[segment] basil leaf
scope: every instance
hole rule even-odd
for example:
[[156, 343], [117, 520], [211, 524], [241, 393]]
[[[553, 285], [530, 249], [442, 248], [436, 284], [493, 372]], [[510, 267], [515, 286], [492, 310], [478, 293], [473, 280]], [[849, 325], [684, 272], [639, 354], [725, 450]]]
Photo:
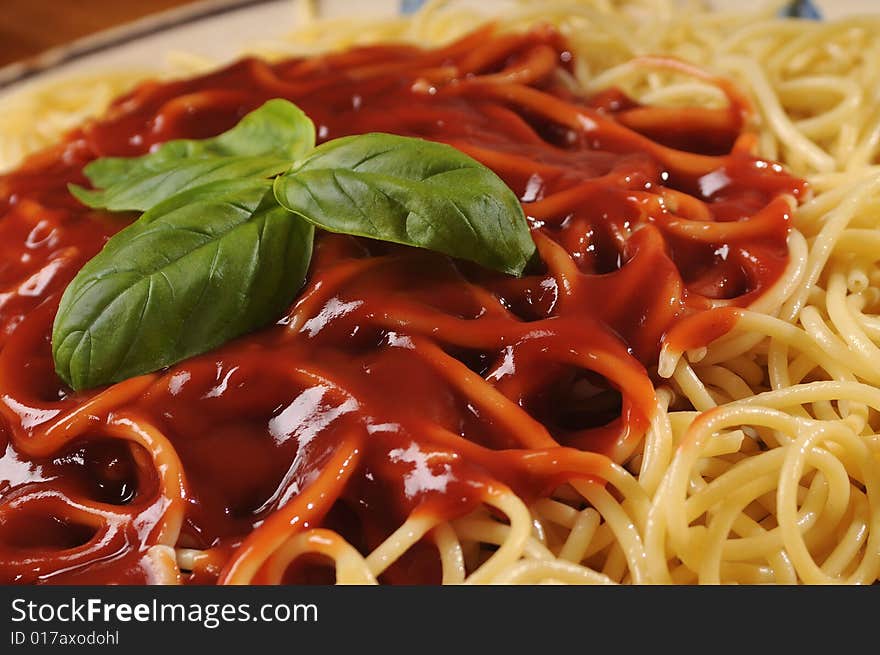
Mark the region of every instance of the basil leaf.
[[69, 185], [70, 192], [81, 202], [89, 207], [107, 209], [113, 211], [139, 210], [145, 212], [163, 200], [183, 191], [217, 181], [254, 178], [268, 178], [283, 172], [290, 167], [290, 161], [271, 157], [212, 157], [188, 160], [171, 160], [147, 169], [136, 170], [120, 181], [103, 190], [89, 190], [73, 185]]
[[199, 140], [187, 139], [175, 140], [164, 143], [156, 151], [142, 157], [132, 158], [105, 157], [92, 162], [85, 167], [84, 171], [89, 180], [97, 187], [104, 188], [116, 184], [140, 169], [156, 169], [164, 166], [167, 162], [206, 156], [270, 156], [292, 160], [302, 156], [315, 147], [315, 129], [311, 119], [294, 104], [284, 99], [272, 99], [246, 115], [231, 129], [215, 137]]
[[271, 192], [271, 183], [263, 180], [222, 181], [176, 195], [143, 215], [139, 220], [110, 239], [103, 250], [87, 263], [66, 289], [53, 325], [52, 348], [57, 374], [74, 389], [90, 388], [151, 372], [212, 349], [233, 338], [263, 326], [277, 318], [290, 303], [303, 284], [311, 256], [314, 228], [278, 206]]
[[[83, 171], [97, 191], [70, 185], [70, 191], [82, 202], [88, 206], [113, 210], [146, 210], [177, 192], [219, 179], [237, 179], [245, 176], [270, 177], [286, 170], [290, 162], [313, 149], [315, 142], [315, 129], [311, 120], [295, 105], [283, 99], [273, 99], [243, 117], [236, 126], [216, 137], [200, 140], [183, 139], [166, 142], [151, 154], [133, 158], [105, 157], [92, 162]], [[256, 158], [249, 163], [246, 158]]]
[[277, 200], [283, 206], [318, 226], [327, 230], [420, 247], [476, 262], [493, 269], [519, 276], [536, 250], [522, 209], [515, 195], [494, 172], [451, 146], [418, 139], [375, 133], [336, 139], [319, 146], [293, 170], [275, 180], [274, 190]]

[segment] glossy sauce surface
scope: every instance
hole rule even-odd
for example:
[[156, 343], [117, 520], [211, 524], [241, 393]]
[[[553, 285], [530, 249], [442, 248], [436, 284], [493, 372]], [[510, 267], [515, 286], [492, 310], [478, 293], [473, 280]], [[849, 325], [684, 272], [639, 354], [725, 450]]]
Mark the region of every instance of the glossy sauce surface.
[[[265, 559], [289, 534], [318, 524], [335, 530], [366, 555], [411, 515], [460, 518], [504, 487], [531, 501], [572, 479], [602, 478], [610, 460], [625, 461], [638, 446], [654, 407], [652, 377], [663, 340], [678, 326], [684, 348], [707, 343], [731, 327], [734, 313], [711, 308], [746, 306], [777, 282], [788, 261], [789, 195], [802, 196], [806, 186], [774, 164], [751, 156], [739, 100], [722, 110], [644, 108], [613, 90], [591, 99], [578, 98], [564, 83], [571, 57], [559, 35], [544, 29], [520, 36], [498, 36], [483, 30], [439, 51], [388, 45], [272, 64], [248, 58], [215, 73], [184, 81], [143, 83], [95, 119], [0, 181], [0, 582], [156, 582], [150, 547], [163, 544], [201, 552], [180, 580], [195, 583], [230, 582], [261, 549]], [[315, 121], [321, 140], [377, 130], [447, 142], [493, 168], [521, 198], [542, 258], [519, 280], [424, 251], [330, 234], [319, 235], [307, 284], [295, 305], [278, 324], [161, 372], [112, 387], [73, 394], [56, 378], [48, 335], [61, 293], [79, 268], [136, 215], [110, 215], [86, 209], [67, 193], [67, 183], [86, 184], [81, 167], [101, 155], [138, 155], [169, 139], [215, 135], [273, 96], [293, 100]], [[430, 543], [415, 548], [381, 577], [386, 582], [437, 582], [440, 569]], [[325, 581], [321, 568], [302, 564], [287, 570], [283, 581]], [[248, 581], [269, 580], [259, 565]]]

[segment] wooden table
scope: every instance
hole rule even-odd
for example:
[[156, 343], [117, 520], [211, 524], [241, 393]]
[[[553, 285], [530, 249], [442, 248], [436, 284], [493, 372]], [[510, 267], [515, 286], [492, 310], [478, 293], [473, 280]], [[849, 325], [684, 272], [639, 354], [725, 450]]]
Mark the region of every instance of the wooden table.
[[0, 66], [36, 55], [50, 48], [99, 31], [103, 29], [119, 25], [156, 12], [191, 3], [196, 0], [0, 0]]

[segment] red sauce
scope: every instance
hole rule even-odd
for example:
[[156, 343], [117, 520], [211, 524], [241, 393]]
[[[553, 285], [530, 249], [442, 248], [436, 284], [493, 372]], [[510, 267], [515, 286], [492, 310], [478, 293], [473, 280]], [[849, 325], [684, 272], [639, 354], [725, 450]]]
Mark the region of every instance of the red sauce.
[[[511, 38], [481, 30], [442, 50], [387, 45], [274, 64], [248, 58], [211, 74], [176, 82], [146, 82], [115, 102], [107, 114], [71, 132], [58, 146], [34, 156], [0, 184], [0, 582], [141, 583], [151, 579], [144, 555], [157, 542], [208, 551], [184, 582], [233, 581], [259, 551], [271, 551], [297, 530], [320, 525], [336, 530], [366, 555], [413, 512], [446, 518], [465, 515], [504, 485], [530, 501], [573, 479], [602, 478], [610, 460], [623, 462], [637, 449], [653, 408], [652, 376], [663, 340], [677, 326], [686, 347], [700, 346], [730, 329], [736, 317], [708, 312], [714, 305], [746, 306], [778, 280], [787, 262], [788, 205], [781, 195], [801, 196], [806, 186], [774, 164], [751, 156], [740, 101], [723, 110], [647, 108], [613, 90], [589, 100], [575, 96], [559, 80], [571, 57], [559, 35], [544, 29]], [[292, 311], [276, 325], [156, 374], [101, 390], [73, 393], [54, 375], [48, 339], [60, 294], [82, 264], [135, 215], [109, 215], [85, 209], [65, 190], [68, 182], [85, 183], [81, 168], [96, 157], [140, 155], [167, 139], [215, 135], [273, 96], [290, 98], [312, 116], [321, 140], [379, 130], [447, 142], [491, 166], [523, 200], [543, 262], [518, 280], [430, 252], [321, 233], [307, 284]], [[381, 577], [388, 582], [437, 582], [439, 571], [432, 545], [423, 542]], [[285, 580], [325, 581], [321, 566], [301, 562], [290, 568]]]

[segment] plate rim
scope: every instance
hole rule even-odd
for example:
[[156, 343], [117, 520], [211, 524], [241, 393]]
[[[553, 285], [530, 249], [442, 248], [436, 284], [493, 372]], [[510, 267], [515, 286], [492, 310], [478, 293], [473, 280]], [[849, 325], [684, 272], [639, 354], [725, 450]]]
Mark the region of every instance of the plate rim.
[[277, 3], [281, 0], [198, 0], [192, 3], [159, 11], [120, 25], [107, 28], [0, 67], [0, 94], [4, 95], [12, 91], [14, 86], [89, 56], [94, 55], [156, 35], [166, 31], [200, 21], [256, 6]]

